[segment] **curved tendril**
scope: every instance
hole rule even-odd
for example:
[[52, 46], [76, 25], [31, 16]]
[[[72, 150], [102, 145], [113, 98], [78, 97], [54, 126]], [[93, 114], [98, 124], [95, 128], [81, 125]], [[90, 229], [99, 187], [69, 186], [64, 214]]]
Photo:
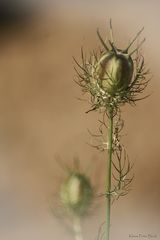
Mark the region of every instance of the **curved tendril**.
[[108, 47], [102, 38], [100, 34], [99, 29], [97, 29], [97, 34], [102, 44], [107, 51], [107, 52], [110, 51]]
[[139, 50], [139, 49], [145, 41], [147, 39], [144, 38], [135, 50], [134, 50], [129, 54], [130, 56], [134, 54], [133, 53]]
[[136, 35], [133, 39], [128, 46], [128, 47], [123, 51], [127, 53], [129, 49], [132, 45], [142, 32], [144, 30], [144, 26]]
[[110, 39], [112, 44], [114, 45], [114, 39], [113, 30], [112, 23], [112, 19], [110, 19]]

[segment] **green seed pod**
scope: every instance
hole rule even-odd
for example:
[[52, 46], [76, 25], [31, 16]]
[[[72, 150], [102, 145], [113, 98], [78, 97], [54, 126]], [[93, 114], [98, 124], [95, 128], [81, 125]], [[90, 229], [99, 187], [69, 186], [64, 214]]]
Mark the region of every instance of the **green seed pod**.
[[129, 54], [122, 52], [124, 51], [118, 50], [114, 51], [110, 51], [104, 54], [100, 59], [97, 64], [95, 69], [97, 78], [99, 83], [99, 86], [106, 92], [113, 96], [117, 93], [124, 90], [128, 87], [132, 80], [133, 70], [133, 61]]
[[122, 49], [117, 48], [114, 40], [112, 24], [110, 19], [110, 37], [104, 41], [101, 35], [97, 29], [97, 34], [100, 41], [103, 47], [100, 51], [93, 51], [88, 59], [87, 58], [82, 49], [81, 48], [81, 53], [82, 63], [80, 64], [74, 59], [77, 67], [75, 70], [77, 75], [76, 82], [81, 88], [84, 93], [90, 93], [90, 98], [91, 108], [87, 112], [93, 111], [99, 109], [109, 114], [112, 109], [113, 115], [115, 115], [120, 107], [126, 103], [133, 104], [143, 98], [139, 98], [137, 94], [143, 93], [143, 92], [148, 84], [149, 80], [147, 77], [149, 70], [145, 68], [145, 64], [143, 55], [139, 51], [146, 38], [139, 42], [137, 46], [133, 48], [135, 41], [138, 39], [144, 28], [142, 28], [130, 42], [126, 48]]
[[84, 174], [73, 172], [75, 173], [71, 173], [67, 180], [63, 183], [61, 187], [60, 196], [61, 202], [66, 209], [67, 209], [69, 213], [74, 215], [77, 216], [84, 215], [87, 211], [92, 201], [93, 197], [93, 189], [89, 180]]

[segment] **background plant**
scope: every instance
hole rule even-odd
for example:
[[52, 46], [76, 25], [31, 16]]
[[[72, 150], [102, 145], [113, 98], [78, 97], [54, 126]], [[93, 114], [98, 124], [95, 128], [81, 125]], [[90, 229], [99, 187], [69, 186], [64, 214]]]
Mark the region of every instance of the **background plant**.
[[[58, 156], [57, 161], [61, 168], [65, 171], [66, 177], [64, 177], [60, 184], [57, 192], [55, 197], [57, 198], [57, 204], [53, 203], [53, 197], [51, 201], [52, 203], [51, 205], [52, 213], [59, 218], [62, 223], [66, 224], [67, 228], [70, 229], [74, 236], [75, 240], [84, 240], [83, 236], [81, 224], [81, 220], [88, 216], [93, 211], [94, 207], [94, 202], [96, 193], [96, 189], [93, 187], [91, 179], [88, 175], [85, 170], [82, 169], [80, 162], [78, 158], [74, 158], [73, 165], [71, 166], [64, 163]], [[55, 208], [56, 204], [58, 208], [58, 212]]]

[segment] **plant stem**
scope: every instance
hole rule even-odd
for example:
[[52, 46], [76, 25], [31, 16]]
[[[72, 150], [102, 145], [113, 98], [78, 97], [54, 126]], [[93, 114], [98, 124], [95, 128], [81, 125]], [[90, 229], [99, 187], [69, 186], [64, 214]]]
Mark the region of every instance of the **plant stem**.
[[78, 217], [74, 217], [73, 220], [73, 228], [75, 236], [75, 240], [83, 240], [82, 231], [81, 227], [80, 218]]
[[108, 115], [109, 124], [108, 122], [108, 153], [107, 166], [106, 183], [105, 189], [106, 193], [106, 219], [105, 236], [105, 240], [109, 240], [110, 236], [110, 224], [111, 206], [111, 196], [110, 194], [111, 190], [111, 186], [112, 168], [112, 156], [113, 150], [112, 146], [113, 140], [113, 111], [111, 108]]

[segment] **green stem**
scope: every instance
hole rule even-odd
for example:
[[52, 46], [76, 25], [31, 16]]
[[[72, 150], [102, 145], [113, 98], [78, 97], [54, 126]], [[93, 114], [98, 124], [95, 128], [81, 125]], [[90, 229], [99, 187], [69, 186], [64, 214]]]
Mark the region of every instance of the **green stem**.
[[75, 236], [75, 240], [83, 240], [82, 231], [81, 227], [80, 218], [78, 217], [74, 217], [73, 222], [73, 228]]
[[108, 127], [108, 153], [107, 166], [106, 183], [105, 189], [106, 193], [106, 219], [105, 236], [105, 240], [109, 240], [110, 238], [110, 224], [111, 206], [111, 196], [110, 194], [111, 190], [111, 186], [112, 168], [112, 156], [113, 150], [112, 146], [113, 140], [113, 111], [114, 110], [110, 109], [108, 119], [109, 120]]

